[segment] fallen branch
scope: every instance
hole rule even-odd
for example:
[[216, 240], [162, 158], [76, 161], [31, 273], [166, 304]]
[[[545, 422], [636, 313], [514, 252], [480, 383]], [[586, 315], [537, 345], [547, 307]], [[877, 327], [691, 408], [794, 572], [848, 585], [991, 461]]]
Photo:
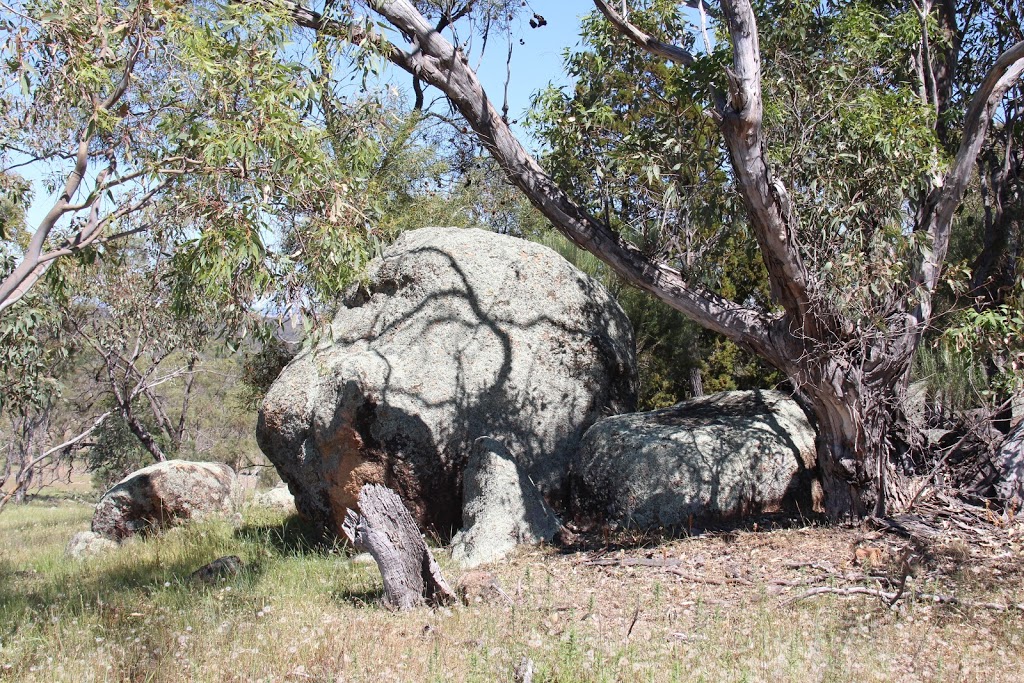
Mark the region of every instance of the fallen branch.
[[784, 566], [789, 569], [793, 569], [812, 568], [821, 570], [830, 574], [835, 574], [837, 571], [833, 565], [828, 562], [809, 561], [805, 562], [787, 562]]
[[662, 559], [652, 558], [600, 558], [586, 561], [584, 564], [588, 566], [636, 566], [663, 567], [678, 566], [683, 562], [679, 559], [675, 558], [666, 558]]
[[637, 566], [662, 568], [671, 573], [693, 582], [715, 585], [727, 585], [732, 584], [753, 585], [752, 581], [737, 577], [728, 577], [718, 578], [698, 575], [690, 573], [678, 568], [682, 561], [676, 558], [603, 558], [586, 561], [587, 566]]
[[754, 585], [752, 581], [738, 577], [727, 577], [719, 578], [703, 576], [689, 573], [682, 570], [670, 567], [666, 570], [673, 574], [693, 582], [715, 585], [723, 585], [736, 584], [749, 586]]

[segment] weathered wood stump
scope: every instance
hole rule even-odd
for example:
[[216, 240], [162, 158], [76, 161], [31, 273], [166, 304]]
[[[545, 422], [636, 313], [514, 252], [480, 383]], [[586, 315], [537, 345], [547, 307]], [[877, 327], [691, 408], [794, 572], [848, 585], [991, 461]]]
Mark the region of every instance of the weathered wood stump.
[[342, 530], [356, 548], [370, 553], [381, 571], [385, 590], [385, 605], [395, 609], [404, 610], [425, 604], [435, 605], [453, 602], [456, 596], [445, 580], [436, 561], [425, 543], [411, 514], [397, 494], [382, 485], [368, 484], [362, 487], [358, 500], [360, 513], [348, 509]]

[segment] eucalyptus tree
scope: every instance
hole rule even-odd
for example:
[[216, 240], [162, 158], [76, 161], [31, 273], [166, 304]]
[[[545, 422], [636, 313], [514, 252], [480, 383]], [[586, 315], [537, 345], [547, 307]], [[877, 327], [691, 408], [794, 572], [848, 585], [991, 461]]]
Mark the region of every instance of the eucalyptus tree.
[[[974, 176], [977, 158], [1006, 95], [1024, 73], [1024, 44], [1018, 37], [1000, 51], [977, 52], [977, 69], [959, 71], [936, 46], [947, 40], [932, 31], [945, 11], [945, 25], [1014, 24], [1000, 3], [947, 1], [923, 6], [914, 2], [752, 2], [746, 0], [694, 3], [702, 22], [697, 31], [681, 31], [673, 2], [594, 2], [616, 41], [631, 44], [637, 64], [672, 65], [667, 82], [685, 82], [684, 87], [660, 89], [643, 69], [635, 82], [638, 100], [665, 98], [669, 107], [692, 108], [705, 116], [708, 126], [687, 123], [687, 135], [670, 141], [690, 153], [720, 154], [724, 162], [704, 180], [733, 197], [749, 238], [756, 243], [767, 274], [770, 302], [729, 300], [702, 278], [685, 245], [649, 251], [609, 216], [634, 199], [627, 182], [617, 189], [623, 193], [595, 207], [595, 198], [556, 181], [522, 145], [470, 66], [466, 20], [482, 26], [496, 6], [512, 14], [520, 3], [418, 2], [400, 0], [330, 3], [326, 16], [296, 3], [264, 0], [258, 4], [286, 9], [297, 24], [374, 50], [418, 82], [441, 90], [520, 190], [571, 241], [601, 258], [626, 280], [664, 300], [700, 324], [761, 356], [788, 377], [806, 401], [819, 432], [819, 468], [830, 515], [882, 513], [909, 501], [915, 464], [900, 443], [895, 428], [914, 356], [933, 317], [933, 298], [940, 286], [956, 213]], [[564, 117], [580, 135], [601, 134], [601, 120]], [[652, 186], [681, 170], [648, 163]], [[771, 36], [795, 31], [786, 49]], [[394, 31], [377, 31], [360, 10]], [[938, 84], [965, 97], [943, 99]], [[844, 31], [854, 31], [860, 40], [843, 40]], [[618, 69], [620, 64], [602, 64], [593, 68]]]
[[[271, 310], [311, 306], [344, 284], [367, 254], [373, 227], [367, 219], [367, 177], [381, 155], [381, 142], [396, 125], [394, 112], [368, 93], [339, 104], [330, 131], [325, 124], [318, 70], [295, 59], [312, 47], [294, 40], [292, 26], [279, 15], [231, 3], [163, 0], [14, 0], [0, 3], [0, 65], [6, 85], [0, 92], [0, 412], [5, 449], [0, 460], [1, 503], [28, 490], [94, 440], [111, 417], [158, 460], [169, 455], [181, 440], [198, 344], [216, 332], [244, 332]], [[158, 389], [175, 380], [184, 382], [183, 402], [169, 407]], [[217, 325], [198, 334], [194, 319], [215, 304], [219, 304]], [[95, 382], [75, 374], [90, 358], [97, 361]], [[307, 253], [293, 248], [307, 235], [323, 246]], [[123, 254], [136, 253], [127, 266]]]
[[12, 306], [44, 276], [60, 284], [59, 264], [72, 256], [89, 261], [112, 241], [140, 234], [174, 245], [178, 266], [192, 276], [190, 286], [216, 290], [224, 299], [227, 315], [268, 294], [302, 297], [302, 256], [281, 252], [282, 232], [313, 235], [322, 246], [317, 256], [341, 264], [329, 278], [342, 281], [368, 241], [363, 179], [378, 155], [381, 128], [393, 114], [368, 95], [338, 107], [330, 142], [320, 95], [318, 66], [299, 62], [313, 47], [294, 40], [292, 30], [279, 14], [214, 0], [184, 3], [173, 0], [13, 0], [0, 6], [0, 66], [7, 82], [15, 84], [0, 91], [0, 161], [4, 171], [3, 198], [23, 202], [34, 186], [40, 203], [51, 193], [47, 210], [30, 225], [0, 224], [0, 251], [7, 255], [0, 276], [0, 312]]
[[[196, 300], [183, 310], [176, 310], [169, 273], [170, 259], [145, 243], [135, 240], [112, 248], [104, 259], [75, 273], [75, 296], [61, 305], [62, 316], [76, 344], [91, 351], [81, 360], [95, 381], [95, 400], [112, 407], [121, 422], [155, 461], [165, 461], [180, 449], [185, 434], [196, 375], [203, 371], [203, 357], [223, 331], [222, 320], [211, 303]], [[171, 406], [163, 390], [170, 382], [180, 385], [176, 404]]]
[[78, 420], [69, 420], [57, 407], [63, 397], [61, 379], [70, 373], [75, 351], [62, 342], [62, 321], [55, 308], [42, 291], [35, 291], [27, 297], [17, 312], [0, 331], [0, 433], [0, 511], [11, 501], [20, 501], [33, 489], [52, 481], [80, 443], [110, 416], [109, 411], [92, 410], [90, 406], [82, 406]]

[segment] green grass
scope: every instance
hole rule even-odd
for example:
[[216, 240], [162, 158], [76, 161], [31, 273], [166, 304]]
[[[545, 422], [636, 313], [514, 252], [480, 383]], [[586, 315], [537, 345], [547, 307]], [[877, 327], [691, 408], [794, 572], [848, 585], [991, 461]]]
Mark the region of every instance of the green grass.
[[[534, 681], [761, 681], [1020, 680], [1024, 634], [1021, 613], [970, 612], [915, 602], [899, 613], [869, 600], [813, 599], [783, 607], [767, 582], [748, 587], [698, 585], [650, 568], [587, 566], [580, 556], [528, 550], [494, 570], [515, 603], [478, 604], [395, 614], [380, 607], [380, 578], [375, 567], [351, 562], [344, 549], [325, 544], [298, 521], [251, 509], [239, 529], [224, 521], [211, 521], [153, 538], [131, 541], [105, 555], [78, 562], [64, 557], [64, 546], [74, 532], [87, 528], [91, 509], [80, 503], [12, 505], [0, 518], [0, 681], [508, 681], [523, 656], [536, 662]], [[736, 541], [711, 538], [675, 542], [658, 550], [691, 559], [711, 576], [718, 561], [756, 567], [780, 563], [775, 551], [812, 559], [845, 541], [837, 530], [744, 534]], [[240, 555], [247, 570], [211, 588], [192, 584], [187, 576], [201, 565], [226, 554]], [[1005, 599], [998, 583], [978, 595]], [[450, 579], [459, 573], [445, 564]]]

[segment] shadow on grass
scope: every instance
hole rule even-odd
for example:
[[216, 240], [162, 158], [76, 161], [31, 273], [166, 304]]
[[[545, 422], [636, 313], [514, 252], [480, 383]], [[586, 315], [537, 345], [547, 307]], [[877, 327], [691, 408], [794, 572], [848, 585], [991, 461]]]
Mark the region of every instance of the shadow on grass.
[[[213, 529], [212, 535], [201, 529], [195, 538], [138, 537], [99, 557], [79, 561], [63, 556], [45, 560], [38, 570], [30, 564], [20, 566], [0, 558], [0, 621], [17, 621], [39, 612], [57, 611], [65, 615], [77, 616], [88, 612], [118, 610], [117, 605], [125, 606], [140, 602], [145, 603], [160, 592], [188, 600], [220, 586], [231, 585], [244, 591], [257, 583], [265, 571], [259, 544], [226, 543]], [[239, 554], [245, 563], [238, 574], [208, 585], [192, 578], [193, 572], [218, 558], [230, 554]], [[151, 542], [159, 545], [147, 547]]]
[[654, 547], [667, 542], [684, 539], [714, 536], [729, 542], [736, 539], [739, 533], [753, 533], [827, 525], [827, 520], [823, 515], [797, 516], [785, 513], [755, 515], [733, 520], [710, 521], [704, 520], [689, 527], [661, 527], [653, 529], [643, 529], [626, 527], [613, 529], [597, 527], [587, 528], [575, 535], [571, 544], [561, 547], [559, 552], [566, 555], [580, 552], [632, 550]]
[[302, 518], [297, 515], [291, 515], [278, 524], [251, 524], [243, 525], [234, 532], [235, 538], [276, 550], [281, 556], [325, 555], [338, 552], [345, 548], [344, 544], [320, 526]]
[[238, 574], [224, 582], [209, 586], [190, 578], [193, 571], [216, 557], [196, 561], [192, 559], [169, 562], [156, 559], [145, 561], [139, 560], [117, 566], [64, 573], [9, 571], [9, 567], [0, 567], [0, 621], [9, 620], [17, 628], [17, 622], [31, 615], [58, 609], [65, 616], [77, 617], [87, 613], [98, 612], [116, 620], [125, 607], [141, 600], [146, 601], [158, 591], [169, 591], [182, 595], [198, 596], [220, 585], [231, 585], [242, 588], [254, 585], [264, 571], [259, 563], [248, 564]]
[[333, 593], [332, 598], [339, 604], [358, 607], [377, 606], [382, 606], [384, 593], [382, 585], [358, 589], [354, 588], [350, 589], [342, 589]]

